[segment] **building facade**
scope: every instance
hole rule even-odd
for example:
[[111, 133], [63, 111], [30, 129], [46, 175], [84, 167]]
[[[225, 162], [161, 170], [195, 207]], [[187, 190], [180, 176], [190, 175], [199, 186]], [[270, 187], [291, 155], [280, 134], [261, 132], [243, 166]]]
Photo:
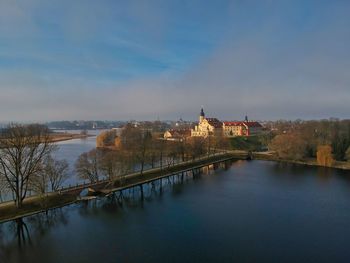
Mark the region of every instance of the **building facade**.
[[163, 136], [165, 140], [176, 141], [182, 141], [186, 139], [186, 138], [191, 136], [191, 131], [188, 129], [172, 129], [167, 131], [166, 131]]
[[260, 124], [260, 123], [254, 121], [250, 121], [246, 120], [242, 122], [223, 122], [223, 132], [225, 137], [245, 136], [249, 136], [256, 135], [262, 132], [262, 128], [263, 128]]
[[203, 108], [202, 108], [200, 113], [198, 126], [197, 124], [194, 128], [195, 129], [191, 129], [191, 136], [194, 137], [206, 137], [214, 135], [217, 135], [222, 133], [222, 122], [220, 121], [216, 118], [206, 118], [205, 115]]
[[244, 121], [228, 121], [222, 122], [215, 118], [206, 118], [202, 107], [199, 118], [199, 123], [191, 131], [191, 136], [196, 137], [205, 137], [213, 135], [221, 135], [227, 137], [243, 136], [247, 136], [256, 135], [262, 132], [263, 127], [258, 122], [254, 121], [249, 121], [247, 115]]

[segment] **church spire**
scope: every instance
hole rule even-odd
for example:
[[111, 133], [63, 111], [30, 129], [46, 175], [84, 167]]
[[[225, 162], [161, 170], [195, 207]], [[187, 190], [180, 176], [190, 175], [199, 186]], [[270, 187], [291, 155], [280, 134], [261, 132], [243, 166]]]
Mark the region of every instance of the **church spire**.
[[201, 123], [205, 118], [205, 114], [203, 108], [202, 106], [199, 118], [199, 123]]
[[205, 114], [202, 106], [200, 114], [201, 117], [205, 117]]

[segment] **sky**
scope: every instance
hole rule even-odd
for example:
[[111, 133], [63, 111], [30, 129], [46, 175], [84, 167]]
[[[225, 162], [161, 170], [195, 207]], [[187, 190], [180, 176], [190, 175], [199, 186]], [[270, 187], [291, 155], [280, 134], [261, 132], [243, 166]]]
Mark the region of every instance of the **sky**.
[[0, 122], [67, 120], [157, 120], [196, 119], [202, 106], [208, 116], [226, 120], [238, 120], [247, 115], [252, 119], [262, 120], [293, 119], [350, 118], [350, 1], [344, 0], [299, 0], [214, 1], [208, 0], [130, 0], [126, 1], [112, 0], [0, 0]]

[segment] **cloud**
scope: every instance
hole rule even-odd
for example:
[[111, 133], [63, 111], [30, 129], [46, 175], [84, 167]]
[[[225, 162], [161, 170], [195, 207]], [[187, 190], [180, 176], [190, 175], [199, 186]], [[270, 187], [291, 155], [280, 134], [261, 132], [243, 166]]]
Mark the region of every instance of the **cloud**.
[[[2, 20], [19, 32], [26, 22], [32, 30], [32, 36], [42, 36], [42, 31], [53, 30], [61, 42], [56, 44], [35, 42], [32, 46], [27, 42], [11, 44], [16, 47], [9, 54], [5, 49], [0, 53], [0, 57], [7, 59], [9, 65], [0, 61], [0, 120], [19, 120], [102, 119], [176, 119], [180, 117], [195, 120], [202, 104], [208, 114], [221, 119], [241, 119], [246, 113], [253, 119], [306, 118], [348, 117], [348, 103], [350, 99], [349, 53], [350, 39], [348, 29], [350, 25], [347, 16], [348, 6], [311, 6], [310, 12], [303, 5], [284, 2], [252, 5], [235, 2], [223, 12], [222, 6], [201, 5], [200, 9], [194, 9], [199, 3], [191, 2], [182, 6], [187, 6], [180, 15], [179, 6], [155, 1], [145, 8], [137, 2], [102, 5], [94, 1], [70, 5], [62, 4], [53, 5], [33, 0], [25, 13], [23, 4], [1, 4], [10, 15]], [[56, 16], [52, 16], [54, 11], [64, 15], [64, 22]], [[49, 27], [43, 27], [36, 21], [48, 21]], [[49, 40], [57, 38], [49, 33]], [[21, 61], [12, 65], [12, 61]]]

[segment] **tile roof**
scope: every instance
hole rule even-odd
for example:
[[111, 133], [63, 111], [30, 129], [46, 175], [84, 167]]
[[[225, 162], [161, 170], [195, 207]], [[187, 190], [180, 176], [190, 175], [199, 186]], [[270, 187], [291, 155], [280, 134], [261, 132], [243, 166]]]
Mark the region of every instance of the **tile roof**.
[[174, 137], [187, 137], [191, 135], [191, 130], [187, 129], [172, 129], [167, 131]]
[[216, 128], [221, 128], [222, 126], [222, 122], [220, 121], [216, 118], [206, 118], [207, 122], [212, 126]]
[[249, 122], [243, 121], [225, 121], [227, 122], [223, 122], [225, 126], [246, 126], [250, 128], [255, 127], [262, 127], [262, 125], [260, 123], [252, 121], [247, 121]]
[[245, 125], [249, 127], [258, 127], [256, 128], [261, 127], [263, 126], [260, 124], [260, 123], [252, 121], [253, 122], [248, 121], [250, 122], [244, 122]]
[[226, 121], [222, 123], [226, 126], [243, 126], [243, 122], [235, 121]]

